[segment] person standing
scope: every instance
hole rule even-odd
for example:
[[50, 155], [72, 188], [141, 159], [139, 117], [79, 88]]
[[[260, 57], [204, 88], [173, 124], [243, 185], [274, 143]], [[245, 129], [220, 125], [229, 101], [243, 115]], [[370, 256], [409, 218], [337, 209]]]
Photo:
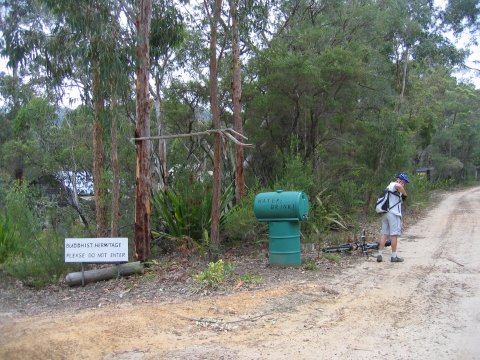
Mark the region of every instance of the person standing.
[[395, 182], [394, 180], [386, 187], [389, 192], [389, 208], [387, 212], [382, 215], [381, 222], [381, 236], [377, 258], [377, 262], [383, 262], [383, 250], [387, 239], [390, 238], [392, 251], [391, 256], [391, 262], [402, 262], [405, 260], [397, 255], [397, 248], [398, 236], [401, 235], [402, 229], [402, 204], [405, 200], [407, 196], [405, 185], [411, 181], [405, 173], [401, 173], [396, 176]]

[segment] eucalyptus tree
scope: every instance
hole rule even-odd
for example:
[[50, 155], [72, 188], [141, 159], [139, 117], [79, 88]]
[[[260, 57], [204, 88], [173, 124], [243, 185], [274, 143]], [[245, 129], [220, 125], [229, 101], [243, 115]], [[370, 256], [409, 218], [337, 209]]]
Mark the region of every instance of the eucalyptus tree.
[[[436, 14], [430, 1], [384, 1], [340, 2], [336, 1], [314, 2], [297, 1], [284, 3], [279, 19], [286, 19], [279, 24], [268, 48], [251, 61], [253, 72], [259, 76], [247, 88], [248, 132], [261, 125], [254, 142], [261, 143], [264, 148], [273, 149], [285, 160], [291, 152], [302, 155], [305, 161], [312, 161], [315, 170], [325, 169], [324, 174], [329, 172], [334, 179], [347, 171], [358, 175], [360, 165], [362, 172], [369, 172], [372, 180], [399, 166], [389, 159], [392, 150], [398, 149], [404, 152], [401, 157], [402, 164], [408, 165], [408, 158], [416, 150], [400, 144], [411, 144], [411, 136], [421, 125], [411, 130], [405, 126], [409, 113], [409, 101], [416, 96], [413, 87], [433, 69], [444, 68], [449, 71], [463, 60], [463, 54], [455, 50], [452, 44], [441, 36], [439, 29], [433, 33], [432, 26], [436, 20]], [[257, 174], [272, 173], [269, 164], [275, 164], [276, 156], [269, 156], [264, 163], [265, 152], [256, 148], [255, 155], [258, 160]]]
[[[83, 70], [83, 75], [86, 79], [83, 94], [85, 103], [92, 102], [94, 112], [93, 135], [93, 169], [96, 218], [96, 236], [104, 236], [108, 234], [107, 217], [107, 187], [105, 175], [106, 158], [104, 138], [105, 128], [107, 124], [107, 105], [108, 95], [111, 91], [113, 77], [122, 78], [116, 63], [115, 58], [120, 30], [119, 20], [112, 2], [100, 0], [96, 1], [68, 2], [53, 0], [43, 0], [56, 17], [56, 24], [53, 28], [53, 35], [49, 50], [54, 61], [50, 62], [51, 74], [59, 77], [60, 82], [67, 78], [75, 78], [75, 69]], [[66, 44], [70, 45], [67, 49]]]
[[[240, 141], [244, 140], [239, 136], [243, 134], [243, 130], [241, 98], [242, 93], [241, 86], [241, 71], [240, 48], [240, 36], [238, 10], [238, 0], [230, 0], [229, 2], [230, 8], [232, 48], [232, 80], [231, 84], [232, 89], [233, 125], [234, 130], [238, 133], [237, 140]], [[244, 161], [244, 155], [243, 146], [239, 144], [235, 144], [235, 178], [236, 200], [240, 201], [245, 194]]]
[[[220, 112], [218, 94], [218, 69], [217, 46], [218, 26], [220, 22], [222, 4], [222, 0], [215, 0], [212, 7], [205, 1], [204, 3], [210, 24], [210, 64], [209, 68], [210, 104], [212, 116], [212, 121], [213, 129], [220, 130]], [[221, 135], [218, 131], [214, 136], [214, 150], [213, 175], [212, 213], [211, 230], [210, 234], [213, 256], [215, 257], [219, 249], [220, 241], [219, 223], [220, 219], [220, 197], [221, 175]]]
[[67, 203], [77, 212], [82, 222], [88, 233], [91, 233], [90, 224], [93, 220], [89, 211], [89, 207], [80, 201], [81, 194], [86, 195], [90, 195], [92, 179], [91, 177], [92, 159], [93, 154], [91, 150], [91, 146], [93, 115], [90, 107], [84, 106], [80, 106], [73, 110], [69, 110], [64, 113], [59, 126], [55, 127], [52, 132], [55, 136], [55, 140], [52, 151], [50, 151], [51, 162], [55, 170], [53, 172], [61, 182]]
[[[136, 123], [135, 138], [150, 137], [150, 109], [149, 86], [150, 54], [150, 37], [152, 13], [152, 0], [140, 0], [137, 10], [136, 35], [137, 40], [135, 49], [136, 57]], [[142, 140], [136, 140], [136, 157], [137, 161], [136, 170], [135, 245], [135, 255], [138, 260], [144, 261], [150, 258], [150, 195], [151, 187], [150, 164], [150, 140]]]
[[[244, 134], [243, 124], [242, 89], [242, 60], [249, 57], [258, 52], [259, 47], [268, 45], [268, 39], [267, 30], [270, 24], [269, 20], [270, 14], [274, 11], [271, 8], [275, 1], [259, 1], [229, 0], [229, 16], [225, 31], [230, 32], [231, 64], [230, 74], [224, 77], [230, 79], [231, 89], [231, 105], [233, 128], [238, 134], [236, 137], [238, 141], [243, 141], [242, 135]], [[244, 150], [244, 146], [240, 144], [235, 144], [234, 169], [236, 201], [240, 201], [245, 195], [246, 190], [245, 183], [244, 165], [245, 159]]]
[[[19, 72], [26, 74], [30, 74], [29, 70], [34, 70], [35, 64], [29, 61], [35, 59], [42, 50], [42, 46], [45, 42], [45, 34], [43, 30], [43, 26], [48, 26], [48, 17], [38, 0], [23, 0], [17, 1], [5, 0], [1, 2], [0, 15], [0, 30], [2, 34], [0, 56], [7, 58], [7, 67], [12, 70], [13, 82], [13, 87], [17, 86], [17, 82], [21, 81]], [[12, 91], [13, 99], [13, 106], [19, 106], [17, 96], [19, 95], [19, 91]]]
[[[26, 85], [20, 78], [2, 73], [0, 76], [0, 94], [3, 100], [3, 105], [0, 111], [0, 144], [3, 145], [7, 142], [15, 139], [15, 134], [13, 128], [14, 120], [18, 112], [24, 106], [28, 103], [29, 99], [34, 97], [36, 93], [34, 88], [27, 83]], [[0, 174], [13, 178], [18, 181], [22, 181], [24, 173], [23, 160], [17, 157], [13, 162], [0, 161]], [[0, 160], [4, 155], [8, 155], [8, 150], [2, 150], [3, 146], [0, 146]]]
[[[480, 4], [478, 0], [449, 0], [443, 15], [443, 20], [442, 25], [452, 30], [455, 36], [468, 38], [467, 48], [473, 45], [478, 46], [478, 38], [480, 34]], [[460, 68], [463, 70], [467, 69], [467, 74], [472, 74], [476, 77], [480, 76], [480, 66], [477, 64], [468, 66], [465, 64]]]
[[[106, 1], [85, 2], [79, 4], [51, 1], [45, 1], [56, 16], [57, 25], [52, 32], [53, 36], [49, 48], [53, 60], [50, 67], [56, 70], [53, 74], [59, 74], [63, 78], [82, 84], [81, 98], [85, 104], [92, 104], [94, 116], [93, 131], [93, 167], [97, 225], [97, 236], [105, 236], [109, 230], [107, 224], [107, 199], [110, 192], [112, 197], [111, 210], [111, 235], [118, 234], [120, 191], [120, 166], [118, 156], [118, 146], [117, 129], [128, 126], [122, 122], [130, 111], [129, 104], [133, 96], [134, 44], [135, 33], [126, 27], [122, 20], [126, 13], [124, 4]], [[108, 154], [106, 150], [109, 144], [112, 175], [112, 191], [108, 192]], [[109, 129], [111, 134], [110, 144], [106, 135]], [[64, 46], [70, 44], [67, 52]]]
[[[174, 70], [184, 61], [181, 47], [187, 35], [182, 15], [176, 7], [177, 6], [174, 2], [161, 0], [153, 3], [151, 31], [150, 38], [150, 51], [151, 63], [150, 70], [153, 82], [153, 86], [150, 87], [150, 92], [152, 96], [155, 110], [157, 130], [157, 135], [161, 136], [166, 134], [165, 120], [162, 113], [162, 104], [164, 89], [173, 75]], [[161, 138], [158, 142], [158, 151], [154, 153], [154, 160], [159, 160], [154, 162], [154, 172], [158, 181], [158, 188], [164, 188], [167, 184], [168, 173], [167, 162], [167, 141]]]
[[[374, 5], [354, 5], [348, 6], [339, 2], [328, 2], [319, 10], [312, 5], [297, 1], [295, 9], [283, 10], [293, 12], [286, 17], [290, 21], [280, 28], [280, 32], [271, 40], [269, 48], [260, 53], [250, 64], [257, 69], [258, 77], [256, 93], [247, 95], [252, 98], [248, 105], [248, 112], [251, 120], [248, 124], [249, 130], [253, 133], [252, 127], [260, 126], [261, 130], [257, 135], [263, 137], [262, 141], [264, 149], [277, 149], [285, 160], [291, 150], [311, 161], [315, 169], [322, 165], [320, 159], [328, 160], [324, 155], [329, 147], [333, 148], [335, 143], [345, 143], [342, 134], [353, 130], [354, 122], [347, 120], [354, 117], [359, 97], [367, 95], [368, 88], [378, 88], [386, 85], [380, 83], [383, 74], [378, 72], [386, 70], [386, 61], [374, 44], [378, 44], [375, 26], [380, 14]], [[389, 93], [379, 89], [377, 96], [386, 97]], [[369, 69], [369, 61], [375, 62], [376, 68]], [[335, 152], [331, 154], [336, 158], [341, 153]], [[258, 117], [258, 122], [253, 122], [253, 116]]]
[[432, 138], [430, 149], [431, 166], [434, 168], [433, 177], [436, 179], [452, 179], [460, 181], [468, 179], [475, 179], [477, 170], [480, 165], [480, 126], [477, 121], [480, 114], [479, 100], [480, 92], [471, 85], [459, 85], [453, 84], [445, 94], [442, 106], [443, 114], [437, 130]]
[[[36, 81], [38, 77], [36, 66], [36, 60], [42, 51], [46, 36], [43, 31], [44, 26], [48, 26], [49, 18], [39, 2], [35, 0], [14, 1], [6, 0], [1, 2], [0, 15], [0, 31], [2, 35], [0, 42], [0, 55], [7, 59], [7, 66], [11, 71], [11, 75], [2, 74], [2, 95], [4, 99], [4, 105], [8, 112], [4, 120], [7, 128], [11, 128], [11, 122], [20, 108], [28, 103], [29, 99], [34, 95], [40, 95], [46, 89], [40, 82]], [[16, 179], [22, 182], [23, 176], [22, 160], [18, 159], [13, 165]], [[3, 134], [12, 136], [11, 132]]]
[[478, 36], [480, 29], [480, 5], [478, 0], [449, 0], [446, 7], [444, 17], [445, 22], [450, 25], [454, 32], [458, 34], [463, 32], [465, 30], [469, 30], [474, 35]]
[[5, 142], [2, 147], [3, 158], [2, 161], [6, 164], [20, 164], [13, 168], [16, 173], [21, 168], [22, 174], [15, 173], [15, 178], [16, 179], [23, 179], [24, 175], [30, 182], [38, 181], [43, 175], [50, 174], [46, 168], [47, 161], [45, 159], [49, 156], [54, 139], [51, 129], [56, 125], [57, 117], [55, 111], [55, 107], [50, 104], [48, 100], [34, 97], [26, 104], [19, 109], [12, 123], [13, 137]]
[[395, 64], [395, 86], [402, 100], [405, 96], [407, 81], [407, 75], [408, 65], [415, 47], [418, 44], [425, 38], [433, 20], [433, 3], [428, 0], [402, 0], [400, 1], [392, 1], [388, 2], [388, 10], [385, 14], [385, 25], [387, 26], [389, 39], [392, 43], [392, 54]]

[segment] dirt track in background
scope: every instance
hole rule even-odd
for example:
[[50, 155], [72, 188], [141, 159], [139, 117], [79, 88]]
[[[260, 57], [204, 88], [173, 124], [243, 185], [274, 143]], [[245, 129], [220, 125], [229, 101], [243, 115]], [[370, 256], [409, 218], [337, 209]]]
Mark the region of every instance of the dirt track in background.
[[252, 291], [189, 300], [155, 301], [116, 304], [77, 311], [66, 310], [32, 316], [0, 315], [0, 359], [300, 359], [480, 359], [479, 333], [480, 329], [480, 187], [448, 194], [423, 220], [410, 227], [400, 240], [399, 253], [406, 258], [404, 263], [393, 264], [389, 262], [377, 263], [373, 257], [363, 260], [333, 276], [326, 276], [316, 281], [299, 279]]

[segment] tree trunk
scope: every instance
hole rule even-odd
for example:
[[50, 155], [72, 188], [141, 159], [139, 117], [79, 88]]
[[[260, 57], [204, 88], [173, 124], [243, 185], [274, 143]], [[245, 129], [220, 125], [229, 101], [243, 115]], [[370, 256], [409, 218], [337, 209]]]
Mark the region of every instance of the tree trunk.
[[142, 274], [144, 270], [143, 264], [138, 262], [129, 263], [123, 264], [113, 267], [89, 270], [82, 272], [75, 272], [67, 274], [65, 278], [65, 282], [70, 286], [80, 285], [92, 282], [101, 281], [111, 279], [118, 276], [126, 276], [134, 274]]
[[[158, 173], [159, 177], [159, 189], [165, 189], [167, 186], [168, 177], [167, 162], [167, 151], [166, 149], [167, 143], [165, 139], [159, 139], [158, 146], [159, 169]], [[158, 136], [164, 135], [161, 107], [161, 102], [160, 87], [161, 86], [157, 85], [157, 92], [154, 97], [155, 110], [157, 121]]]
[[[232, 22], [232, 66], [233, 70], [232, 87], [233, 117], [233, 127], [236, 132], [243, 134], [243, 126], [241, 114], [241, 95], [242, 91], [241, 84], [241, 69], [240, 54], [239, 33], [237, 13], [237, 0], [231, 0], [230, 7]], [[244, 153], [243, 146], [235, 144], [235, 178], [236, 202], [239, 202], [245, 194], [244, 164]], [[243, 140], [240, 136], [236, 136], [239, 141]]]
[[407, 70], [408, 66], [409, 50], [409, 46], [406, 46], [406, 48], [403, 55], [404, 59], [403, 67], [402, 72], [402, 84], [401, 95], [401, 99], [403, 99], [405, 95], [406, 89]]
[[[12, 68], [12, 84], [13, 90], [12, 88], [13, 105], [14, 111], [17, 112], [20, 107], [20, 103], [18, 94], [19, 88], [18, 66], [16, 62], [15, 62]], [[24, 163], [22, 158], [16, 157], [13, 165], [14, 169], [14, 178], [19, 184], [23, 184], [24, 170]]]
[[[221, 175], [221, 136], [219, 132], [214, 135], [214, 156], [213, 181], [211, 233], [210, 235], [211, 241], [210, 258], [216, 258], [218, 254], [220, 243], [219, 225], [220, 213], [220, 197]], [[222, 0], [215, 0], [213, 17], [210, 20], [211, 28], [210, 51], [210, 104], [211, 106], [213, 129], [220, 129], [220, 112], [218, 100], [218, 65], [216, 49], [217, 43], [217, 25], [219, 21], [221, 8]], [[206, 1], [204, 5], [208, 6]]]
[[78, 195], [77, 184], [77, 174], [78, 176], [76, 162], [73, 156], [73, 145], [72, 147], [72, 158], [74, 165], [73, 173], [68, 175], [67, 176], [69, 182], [70, 182], [72, 188], [70, 192], [70, 190], [64, 183], [62, 180], [62, 185], [66, 194], [69, 198], [69, 202], [72, 207], [78, 213], [81, 220], [87, 230], [89, 226], [88, 222], [81, 209]]
[[[149, 71], [149, 39], [152, 11], [152, 0], [140, 0], [139, 13], [136, 23], [137, 37], [136, 54], [137, 58], [136, 71], [136, 124], [135, 137], [150, 137], [150, 126]], [[135, 257], [140, 261], [146, 261], [150, 256], [150, 192], [151, 188], [150, 167], [150, 144], [149, 140], [136, 140], [136, 193], [135, 216]]]
[[104, 110], [104, 104], [101, 89], [99, 62], [94, 63], [92, 87], [94, 107], [93, 143], [93, 166], [94, 188], [94, 192], [96, 219], [96, 237], [103, 237], [107, 236], [107, 224], [106, 209], [105, 192], [103, 176], [104, 166], [104, 152], [102, 134], [103, 133], [102, 118]]
[[111, 223], [111, 237], [117, 237], [119, 234], [120, 203], [120, 172], [118, 156], [118, 145], [117, 130], [116, 107], [116, 100], [114, 95], [112, 102], [112, 111], [111, 134], [111, 139], [112, 177], [112, 188]]

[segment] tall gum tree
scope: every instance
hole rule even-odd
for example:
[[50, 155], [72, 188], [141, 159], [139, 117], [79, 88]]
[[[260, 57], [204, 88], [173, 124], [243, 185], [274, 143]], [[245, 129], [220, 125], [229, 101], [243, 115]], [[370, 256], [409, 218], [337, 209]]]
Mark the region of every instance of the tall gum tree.
[[[210, 62], [209, 66], [210, 72], [209, 76], [210, 84], [210, 104], [211, 108], [213, 129], [220, 130], [220, 112], [218, 94], [218, 69], [217, 46], [218, 26], [221, 14], [222, 0], [215, 0], [214, 5], [213, 12], [210, 13], [208, 2], [205, 0], [204, 3], [207, 13], [209, 13], [210, 27]], [[221, 161], [222, 141], [220, 133], [218, 132], [214, 134], [214, 157], [213, 180], [212, 208], [211, 217], [211, 243], [210, 256], [214, 258], [217, 256], [220, 245], [220, 233], [219, 229], [220, 225], [220, 198], [221, 176]]]
[[112, 136], [110, 144], [107, 134], [111, 128], [110, 124], [115, 127], [118, 125], [116, 119], [109, 123], [109, 116], [117, 111], [115, 107], [122, 94], [127, 93], [131, 88], [132, 70], [127, 61], [124, 32], [120, 23], [120, 8], [118, 3], [104, 0], [69, 2], [57, 0], [40, 0], [52, 13], [56, 25], [48, 27], [49, 35], [45, 45], [37, 54], [37, 63], [43, 64], [48, 80], [61, 89], [67, 81], [78, 85], [82, 102], [93, 108], [94, 117], [92, 129], [93, 145], [93, 161], [92, 172], [94, 176], [94, 188], [96, 219], [96, 235], [100, 237], [111, 234], [108, 222], [108, 208], [109, 186], [107, 173], [109, 157], [108, 147], [112, 144], [111, 154], [114, 183], [112, 187], [112, 223], [113, 233], [117, 233], [118, 223], [119, 176], [117, 163], [115, 130], [111, 132]]
[[[168, 1], [160, 1], [154, 4], [152, 11], [152, 18], [150, 40], [150, 72], [153, 82], [150, 91], [153, 99], [156, 118], [157, 136], [163, 136], [166, 132], [166, 127], [162, 109], [162, 97], [166, 81], [173, 71], [173, 66], [178, 57], [176, 51], [184, 41], [185, 35], [185, 31], [182, 17], [173, 4]], [[167, 163], [167, 140], [161, 138], [158, 142], [157, 152], [154, 151], [154, 161], [152, 173], [156, 174], [156, 178], [152, 180], [152, 185], [157, 184], [156, 189], [164, 189], [167, 185], [168, 172]]]
[[[241, 86], [241, 71], [240, 46], [238, 16], [238, 0], [230, 0], [230, 13], [232, 25], [231, 27], [232, 37], [232, 92], [233, 114], [233, 127], [236, 132], [243, 135], [242, 111], [241, 100], [242, 89]], [[240, 201], [245, 194], [244, 159], [243, 145], [235, 144], [235, 181], [236, 201]], [[240, 136], [236, 135], [238, 141], [242, 141]]]
[[[150, 45], [149, 39], [150, 35], [152, 12], [152, 0], [140, 0], [136, 22], [137, 40], [136, 49], [136, 124], [135, 137], [150, 137], [150, 112], [149, 81], [150, 59], [149, 53]], [[150, 215], [151, 211], [150, 204], [151, 179], [150, 172], [150, 140], [136, 140], [136, 188], [135, 211], [135, 256], [140, 261], [144, 261], [150, 258]]]

